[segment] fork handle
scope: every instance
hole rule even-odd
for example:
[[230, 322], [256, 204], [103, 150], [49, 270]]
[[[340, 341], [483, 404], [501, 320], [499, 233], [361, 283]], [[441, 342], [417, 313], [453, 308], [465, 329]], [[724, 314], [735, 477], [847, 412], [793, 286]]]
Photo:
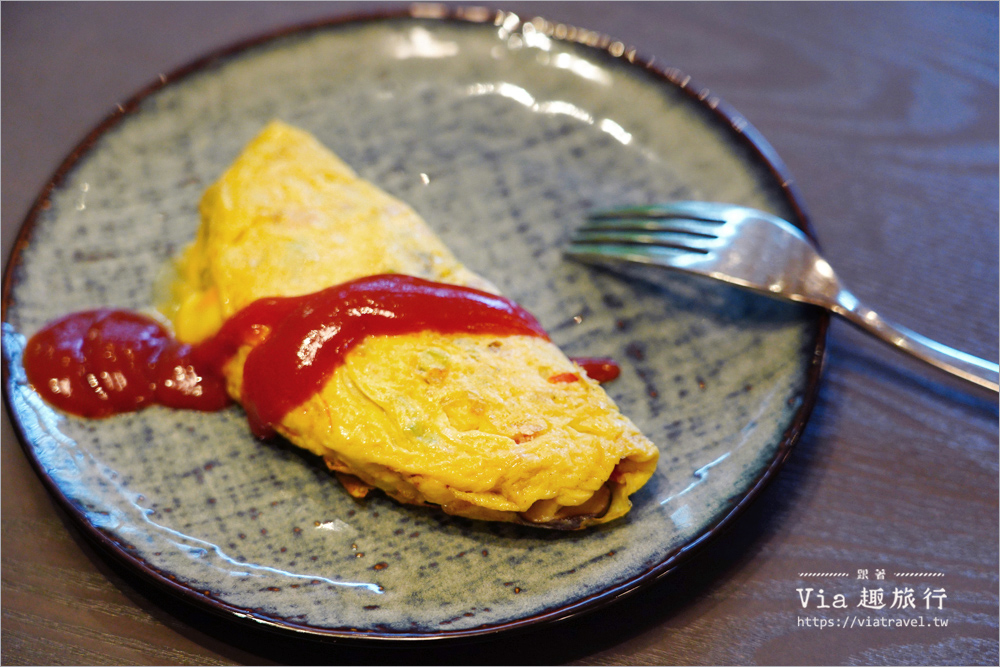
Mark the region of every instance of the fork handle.
[[859, 302], [850, 292], [841, 289], [830, 309], [863, 330], [927, 363], [963, 379], [995, 392], [1000, 391], [1000, 366], [932, 340], [903, 326], [890, 323], [877, 313]]

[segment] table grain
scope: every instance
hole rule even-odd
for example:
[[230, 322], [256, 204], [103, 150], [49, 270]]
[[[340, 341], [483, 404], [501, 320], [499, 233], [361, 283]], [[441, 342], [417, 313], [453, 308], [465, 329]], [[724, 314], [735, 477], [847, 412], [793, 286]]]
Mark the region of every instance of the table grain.
[[[897, 354], [839, 321], [830, 326], [826, 371], [811, 421], [783, 471], [734, 525], [671, 576], [604, 609], [539, 630], [459, 644], [417, 643], [398, 648], [315, 643], [248, 631], [152, 588], [96, 553], [47, 494], [16, 441], [6, 410], [2, 422], [2, 663], [7, 664], [477, 663], [482, 664], [998, 664], [998, 408], [996, 396], [964, 386]], [[827, 257], [853, 291], [884, 315], [938, 340], [994, 361], [998, 357], [998, 8], [996, 3], [510, 3], [502, 8], [592, 29], [620, 39], [664, 66], [676, 67], [741, 111], [768, 139], [793, 173]], [[117, 104], [158, 77], [215, 48], [289, 24], [399, 5], [376, 3], [2, 3], [2, 238], [5, 263], [17, 229], [42, 186], [71, 148]], [[803, 618], [908, 618], [887, 606], [892, 587], [913, 586], [919, 610], [927, 588], [944, 590], [943, 608], [924, 612], [926, 627], [809, 628]], [[845, 596], [849, 609], [816, 609], [816, 596], [804, 610], [797, 588]], [[878, 612], [857, 607], [863, 589], [886, 588], [886, 607]], [[904, 576], [921, 572], [941, 573], [937, 579]]]

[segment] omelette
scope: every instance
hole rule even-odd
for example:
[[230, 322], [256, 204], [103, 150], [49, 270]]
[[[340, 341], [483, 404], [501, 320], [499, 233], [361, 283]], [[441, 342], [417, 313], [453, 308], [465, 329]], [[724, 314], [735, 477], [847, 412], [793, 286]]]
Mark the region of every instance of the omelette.
[[[572, 530], [620, 518], [630, 510], [630, 496], [647, 482], [656, 466], [659, 451], [617, 407], [601, 387], [542, 334], [419, 329], [363, 337], [309, 395], [273, 420], [273, 431], [323, 459], [350, 495], [361, 498], [375, 488], [401, 503], [435, 506], [450, 514], [476, 519], [512, 522]], [[462, 265], [412, 208], [363, 179], [310, 134], [275, 120], [253, 139], [220, 178], [202, 195], [198, 236], [175, 261], [175, 279], [162, 308], [180, 341], [194, 344], [210, 338], [248, 306], [266, 299], [301, 297], [372, 276], [409, 276], [423, 284], [461, 287], [484, 299], [499, 292], [491, 283]], [[265, 326], [257, 338], [243, 342], [222, 368], [229, 396], [243, 405], [248, 356], [269, 337]], [[373, 296], [367, 308], [380, 309]]]

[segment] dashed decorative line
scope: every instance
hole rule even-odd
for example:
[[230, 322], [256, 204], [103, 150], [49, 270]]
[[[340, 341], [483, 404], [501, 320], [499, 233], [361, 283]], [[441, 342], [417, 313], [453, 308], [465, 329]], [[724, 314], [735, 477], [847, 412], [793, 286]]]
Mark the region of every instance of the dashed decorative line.
[[847, 573], [842, 573], [828, 572], [826, 573], [798, 573], [798, 577], [844, 577], [851, 576]]
[[901, 573], [897, 572], [892, 574], [897, 577], [943, 577], [945, 573], [935, 572], [911, 572]]

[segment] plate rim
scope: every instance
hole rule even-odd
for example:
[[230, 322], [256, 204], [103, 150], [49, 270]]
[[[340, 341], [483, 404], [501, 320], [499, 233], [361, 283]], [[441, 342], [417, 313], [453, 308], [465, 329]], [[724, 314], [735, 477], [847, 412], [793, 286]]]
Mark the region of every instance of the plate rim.
[[[642, 55], [637, 49], [604, 34], [536, 16], [522, 16], [512, 11], [476, 6], [416, 5], [401, 8], [356, 12], [275, 28], [216, 49], [156, 78], [113, 109], [76, 144], [45, 183], [21, 223], [4, 268], [0, 308], [0, 321], [6, 324], [23, 252], [31, 241], [39, 214], [49, 207], [49, 197], [103, 136], [137, 111], [142, 102], [160, 90], [259, 47], [286, 37], [348, 26], [408, 19], [456, 24], [499, 24], [513, 16], [516, 30], [529, 23], [548, 30], [550, 38], [600, 52], [629, 67], [639, 67], [661, 84], [679, 91], [709, 113], [766, 168], [795, 216], [792, 221], [816, 243], [816, 236], [797, 185], [782, 159], [762, 134], [733, 107], [677, 68], [659, 66], [655, 58]], [[831, 318], [827, 311], [816, 308], [815, 337], [808, 348], [811, 352], [800, 402], [771, 459], [737, 500], [731, 501], [719, 517], [691, 539], [636, 576], [598, 592], [518, 619], [457, 630], [422, 632], [367, 631], [354, 628], [322, 628], [275, 617], [216, 599], [174, 578], [128, 550], [128, 546], [91, 523], [45, 471], [12, 407], [8, 363], [2, 363], [2, 392], [7, 415], [29, 463], [60, 508], [67, 513], [80, 533], [104, 555], [150, 584], [184, 602], [254, 628], [321, 641], [376, 643], [466, 640], [491, 637], [500, 633], [528, 630], [605, 607], [668, 576], [708, 543], [726, 531], [778, 474], [804, 432], [817, 399], [826, 358], [826, 339]]]

